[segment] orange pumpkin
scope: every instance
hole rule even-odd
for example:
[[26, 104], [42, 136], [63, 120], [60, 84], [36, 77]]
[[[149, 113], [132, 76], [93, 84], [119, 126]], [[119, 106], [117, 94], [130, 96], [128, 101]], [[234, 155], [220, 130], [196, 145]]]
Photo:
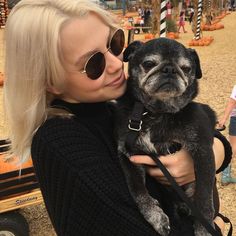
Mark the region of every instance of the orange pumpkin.
[[169, 37], [167, 38], [171, 39], [175, 39], [175, 36], [172, 34], [167, 36]]
[[210, 41], [212, 42], [214, 40], [213, 36], [209, 36]]
[[208, 31], [210, 30], [210, 26], [209, 25], [205, 25], [203, 29], [203, 30]]
[[150, 37], [151, 34], [145, 34], [144, 37], [146, 39], [151, 39], [151, 35]]
[[204, 46], [204, 45], [203, 41], [199, 41], [198, 44], [200, 46]]
[[193, 40], [193, 45], [195, 46], [199, 46], [199, 41], [197, 40]]
[[179, 39], [179, 33], [177, 32], [175, 33], [174, 34], [175, 38], [178, 39]]
[[191, 40], [188, 44], [189, 46], [193, 46], [193, 42]]
[[221, 23], [217, 23], [215, 27], [217, 28], [215, 29], [220, 29], [224, 28], [224, 25]]
[[215, 29], [215, 25], [211, 25], [209, 28], [210, 31], [214, 31]]
[[204, 42], [204, 46], [208, 46], [210, 43], [210, 41], [205, 40]]

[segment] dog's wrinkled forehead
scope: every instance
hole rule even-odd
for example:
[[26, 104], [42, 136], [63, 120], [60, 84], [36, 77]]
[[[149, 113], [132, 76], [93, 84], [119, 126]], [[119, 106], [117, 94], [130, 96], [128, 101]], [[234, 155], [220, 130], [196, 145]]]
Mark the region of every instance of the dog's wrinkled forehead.
[[181, 44], [174, 40], [170, 40], [162, 38], [159, 39], [150, 41], [142, 45], [139, 50], [137, 50], [135, 54], [134, 52], [133, 59], [134, 61], [139, 64], [143, 61], [150, 60], [152, 59], [160, 62], [165, 61], [170, 61], [175, 60], [175, 62], [180, 63], [182, 59], [183, 60], [181, 64], [189, 63], [189, 54], [187, 49]]
[[197, 52], [193, 49], [189, 48], [186, 48], [180, 43], [175, 40], [164, 38], [154, 39], [149, 41], [145, 43], [139, 41], [135, 41], [130, 44], [125, 50], [123, 59], [125, 62], [129, 62], [129, 72], [132, 73], [132, 70], [136, 74], [138, 74], [141, 67], [150, 68], [159, 64], [166, 63], [172, 63], [180, 67], [185, 68], [190, 67], [192, 68], [192, 72], [195, 76], [195, 78], [199, 79], [202, 77], [202, 73], [201, 69], [200, 62]]

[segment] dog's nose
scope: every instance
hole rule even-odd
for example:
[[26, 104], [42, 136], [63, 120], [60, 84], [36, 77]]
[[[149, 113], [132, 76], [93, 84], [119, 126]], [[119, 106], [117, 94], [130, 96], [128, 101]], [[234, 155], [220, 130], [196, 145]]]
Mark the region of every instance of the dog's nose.
[[166, 66], [164, 66], [161, 70], [163, 73], [168, 74], [175, 74], [177, 72], [174, 66], [168, 65]]

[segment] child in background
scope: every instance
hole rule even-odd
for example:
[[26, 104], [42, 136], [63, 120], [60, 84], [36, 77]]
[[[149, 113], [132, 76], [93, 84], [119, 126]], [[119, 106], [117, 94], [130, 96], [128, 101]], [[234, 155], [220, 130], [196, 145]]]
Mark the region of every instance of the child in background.
[[184, 33], [188, 33], [187, 32], [184, 27], [185, 23], [184, 15], [184, 11], [182, 11], [180, 12], [179, 21], [179, 26], [178, 31], [180, 34], [180, 28], [182, 27]]
[[190, 9], [189, 20], [190, 25], [191, 24], [193, 20], [194, 13], [194, 9], [192, 6]]
[[[222, 127], [224, 126], [229, 117], [230, 117], [229, 130], [229, 140], [232, 147], [233, 155], [234, 157], [236, 153], [236, 84], [233, 88], [232, 92], [226, 107], [225, 110], [223, 117], [219, 120], [219, 126]], [[225, 184], [232, 183], [236, 183], [236, 178], [233, 178], [231, 175], [231, 165], [228, 165], [228, 166], [222, 173], [221, 183], [224, 185]]]

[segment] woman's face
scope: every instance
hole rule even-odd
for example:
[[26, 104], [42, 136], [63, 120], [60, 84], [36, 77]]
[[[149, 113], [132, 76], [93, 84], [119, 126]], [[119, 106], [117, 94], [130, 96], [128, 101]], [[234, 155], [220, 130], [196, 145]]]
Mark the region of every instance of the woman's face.
[[[122, 55], [115, 56], [109, 51], [107, 51], [107, 46], [110, 40], [111, 35], [110, 28], [103, 23], [95, 14], [90, 14], [84, 18], [78, 19], [74, 19], [64, 26], [61, 32], [61, 42], [63, 61], [66, 72], [66, 79], [65, 88], [62, 94], [60, 95], [63, 100], [74, 103], [81, 102], [100, 102], [115, 99], [122, 95], [126, 88], [126, 82], [123, 68]], [[94, 80], [90, 79], [86, 73], [81, 73], [84, 69], [86, 62], [93, 53], [98, 51], [104, 53], [106, 65], [102, 74], [98, 79]]]

